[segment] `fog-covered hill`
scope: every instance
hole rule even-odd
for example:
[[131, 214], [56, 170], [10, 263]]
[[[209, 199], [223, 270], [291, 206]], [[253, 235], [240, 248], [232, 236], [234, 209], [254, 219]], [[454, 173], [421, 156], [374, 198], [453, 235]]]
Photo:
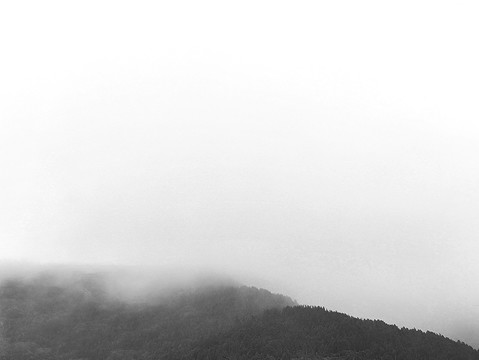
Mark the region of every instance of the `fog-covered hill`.
[[[142, 285], [143, 302], [138, 292], [134, 297], [125, 296], [126, 284], [117, 292], [120, 277], [109, 274], [71, 272], [60, 275], [51, 272], [35, 276], [10, 277], [3, 279], [0, 288], [0, 315], [1, 321], [0, 360], [54, 360], [199, 359], [321, 359], [326, 358], [351, 359], [479, 359], [479, 352], [466, 345], [432, 333], [398, 328], [380, 321], [362, 320], [318, 307], [300, 306], [288, 297], [260, 289], [210, 279], [198, 283], [184, 282], [175, 287], [169, 281], [169, 286], [146, 291], [146, 285]], [[139, 287], [131, 286], [132, 291], [137, 291]], [[133, 281], [131, 277], [125, 279], [126, 283]]]
[[175, 359], [187, 355], [191, 344], [229, 330], [242, 321], [267, 309], [296, 305], [294, 301], [287, 297], [273, 294], [266, 290], [242, 286], [232, 286], [210, 281], [195, 287], [168, 287], [164, 292], [152, 291], [156, 296], [149, 296], [141, 303], [137, 295], [134, 303], [109, 292], [108, 277], [96, 274], [69, 276], [56, 276], [48, 273], [37, 277], [5, 280], [0, 287], [0, 314], [2, 323], [3, 347], [3, 359], [95, 359], [132, 358], [153, 359], [158, 357]]

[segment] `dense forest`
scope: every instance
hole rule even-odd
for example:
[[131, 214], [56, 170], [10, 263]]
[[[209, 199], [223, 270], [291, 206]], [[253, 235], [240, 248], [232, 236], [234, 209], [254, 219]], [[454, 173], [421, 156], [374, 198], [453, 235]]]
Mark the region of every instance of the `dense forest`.
[[211, 285], [189, 289], [177, 289], [153, 301], [129, 302], [110, 295], [100, 275], [80, 276], [68, 282], [60, 282], [53, 276], [46, 275], [31, 278], [4, 280], [0, 288], [0, 360], [57, 360], [196, 359], [200, 360], [225, 359], [403, 359], [479, 359], [479, 352], [466, 345], [433, 333], [396, 327], [380, 321], [362, 320], [318, 307], [301, 306], [286, 296], [273, 294], [266, 290], [242, 286]]
[[396, 327], [377, 320], [362, 320], [343, 314], [327, 310], [321, 307], [295, 306], [282, 309], [267, 310], [261, 315], [241, 324], [227, 332], [212, 337], [196, 346], [193, 358], [198, 359], [319, 359], [326, 357], [345, 359], [389, 359], [393, 360], [422, 359], [479, 359], [479, 352], [462, 343], [453, 341], [435, 333]]

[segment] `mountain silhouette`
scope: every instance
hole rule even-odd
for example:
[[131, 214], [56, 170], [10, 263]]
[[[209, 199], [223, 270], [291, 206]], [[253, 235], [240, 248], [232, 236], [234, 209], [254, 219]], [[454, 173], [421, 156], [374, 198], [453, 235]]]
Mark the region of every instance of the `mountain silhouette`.
[[253, 287], [230, 285], [210, 281], [200, 286], [171, 288], [161, 296], [150, 297], [144, 301], [128, 301], [111, 293], [102, 274], [82, 274], [61, 280], [56, 275], [44, 274], [36, 277], [5, 279], [0, 287], [0, 360], [58, 360], [195, 359], [199, 360], [228, 359], [392, 359], [479, 359], [479, 352], [464, 343], [453, 341], [438, 334], [396, 327], [377, 320], [362, 320], [321, 307], [301, 306], [289, 297]]

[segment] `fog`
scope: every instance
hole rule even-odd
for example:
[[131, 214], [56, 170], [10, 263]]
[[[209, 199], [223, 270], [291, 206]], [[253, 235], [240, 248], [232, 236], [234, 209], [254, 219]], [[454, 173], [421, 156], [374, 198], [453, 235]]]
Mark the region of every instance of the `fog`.
[[219, 288], [240, 287], [245, 285], [223, 273], [213, 272], [203, 268], [187, 269], [164, 267], [159, 267], [104, 265], [53, 264], [41, 265], [33, 263], [3, 262], [0, 266], [0, 286], [7, 286], [12, 282], [21, 285], [34, 285], [40, 288], [59, 288], [85, 294], [95, 292], [90, 296], [105, 300], [107, 305], [110, 301], [131, 304], [151, 304], [156, 305], [163, 302], [176, 301], [180, 295], [207, 291]]
[[0, 58], [0, 164], [0, 260], [19, 263], [166, 268], [213, 273], [291, 296], [300, 303], [320, 305], [356, 316], [382, 319], [390, 323], [435, 331], [479, 347], [478, 225], [479, 196], [478, 127], [479, 70], [477, 6], [473, 1], [454, 2], [404, 1], [396, 4], [380, 2], [272, 2], [135, 2], [85, 1], [80, 3], [17, 1], [4, 5], [0, 15], [2, 54]]

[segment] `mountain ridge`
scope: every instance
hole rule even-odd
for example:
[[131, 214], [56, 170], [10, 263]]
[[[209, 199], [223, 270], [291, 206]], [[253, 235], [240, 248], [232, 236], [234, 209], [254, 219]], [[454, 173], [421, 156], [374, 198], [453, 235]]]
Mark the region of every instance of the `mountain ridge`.
[[440, 359], [479, 360], [479, 352], [466, 344], [448, 339], [442, 335], [389, 325], [379, 320], [360, 319], [317, 306], [300, 305], [289, 297], [258, 288], [234, 284], [208, 282], [196, 287], [178, 287], [174, 292], [170, 287], [161, 297], [158, 292], [143, 301], [127, 301], [108, 287], [102, 274], [82, 274], [60, 281], [51, 274], [28, 278], [13, 278], [3, 281], [0, 286], [0, 316], [3, 329], [3, 347], [0, 351], [0, 360], [104, 360], [144, 360], [163, 359], [204, 360], [227, 359], [237, 360], [256, 359], [377, 359], [393, 360], [412, 359]]

